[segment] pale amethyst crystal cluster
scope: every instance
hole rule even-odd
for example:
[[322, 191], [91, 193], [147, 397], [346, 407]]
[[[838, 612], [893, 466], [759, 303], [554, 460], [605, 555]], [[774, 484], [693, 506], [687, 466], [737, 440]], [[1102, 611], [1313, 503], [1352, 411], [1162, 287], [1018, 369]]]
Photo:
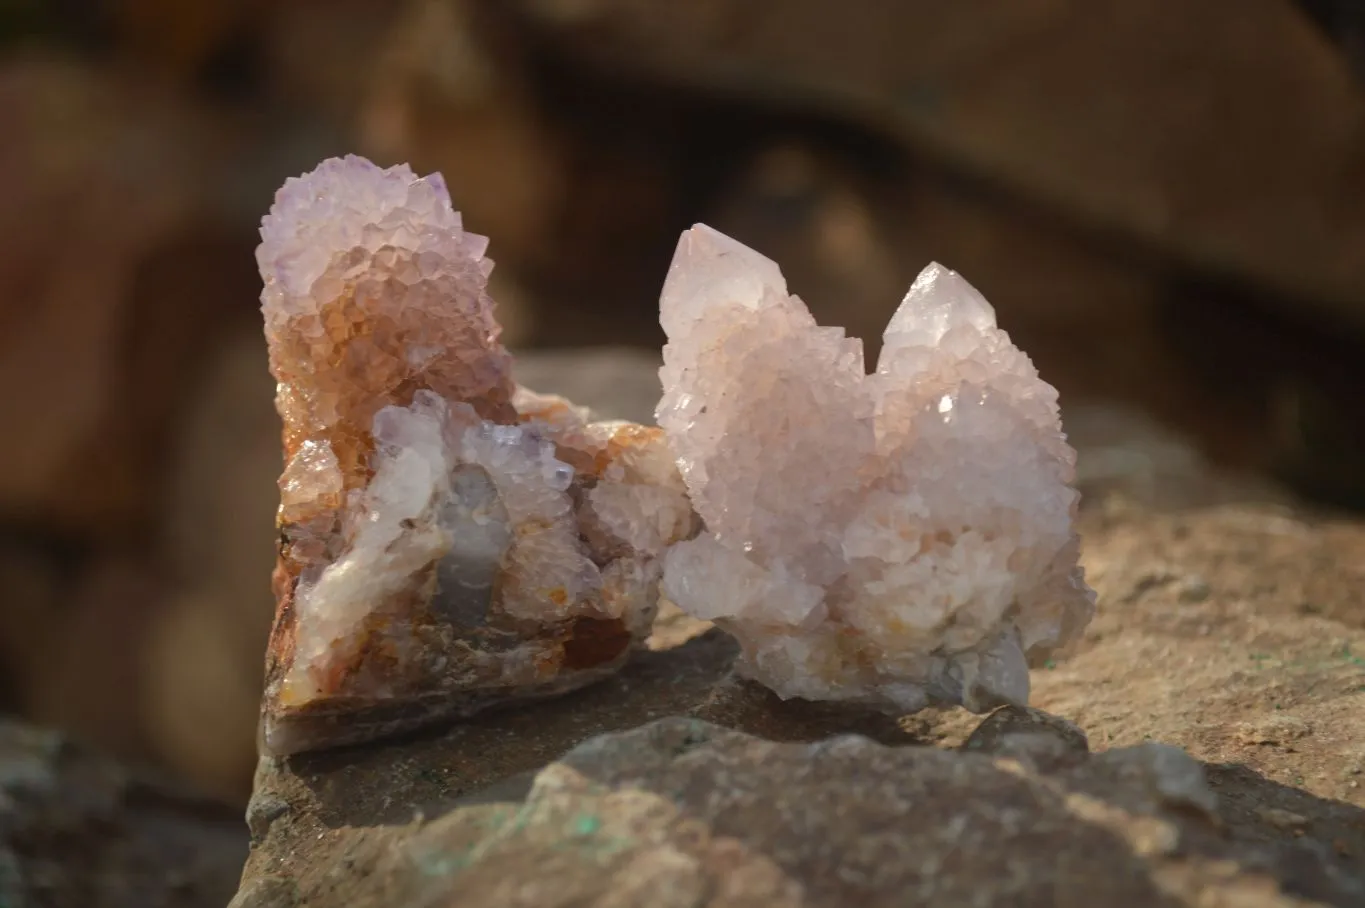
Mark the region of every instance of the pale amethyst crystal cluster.
[[359, 157], [328, 160], [311, 173], [285, 183], [262, 226], [258, 258], [264, 283], [262, 306], [284, 437], [276, 617], [267, 664], [262, 743], [269, 752], [284, 753], [369, 738], [505, 701], [561, 693], [617, 670], [651, 627], [665, 548], [694, 531], [694, 516], [659, 429], [595, 421], [568, 402], [515, 388], [485, 283], [492, 267], [485, 238], [465, 232], [439, 175], [420, 179], [406, 167], [382, 169]]
[[772, 261], [703, 225], [683, 233], [663, 290], [660, 319], [668, 335], [659, 417], [706, 532], [668, 550], [663, 594], [683, 609], [733, 632], [742, 645], [741, 671], [787, 697], [857, 701], [904, 713], [934, 702], [958, 703], [977, 711], [1029, 698], [1028, 664], [1074, 636], [1092, 616], [1094, 596], [1084, 582], [1073, 520], [1079, 497], [1071, 487], [1075, 458], [1062, 433], [1056, 394], [997, 325], [991, 305], [956, 273], [933, 264], [919, 276], [888, 325], [876, 371], [865, 371], [861, 342], [815, 322]]
[[657, 428], [593, 420], [583, 409], [515, 386], [487, 290], [486, 239], [465, 231], [440, 179], [348, 156], [285, 183], [261, 228], [262, 310], [284, 432], [275, 621], [267, 662], [262, 741], [267, 752], [286, 753], [370, 738], [503, 702], [565, 692], [616, 671], [650, 628], [659, 594], [738, 637], [742, 671], [786, 697], [857, 701], [902, 713], [941, 701], [979, 709], [1028, 699], [1027, 664], [1078, 633], [1094, 606], [1077, 563], [1073, 454], [1061, 431], [1056, 395], [996, 324], [989, 304], [956, 274], [934, 265], [921, 274], [890, 323], [876, 372], [866, 374], [860, 341], [815, 323], [773, 262], [704, 226], [684, 233], [664, 288], [660, 316], [668, 336]]

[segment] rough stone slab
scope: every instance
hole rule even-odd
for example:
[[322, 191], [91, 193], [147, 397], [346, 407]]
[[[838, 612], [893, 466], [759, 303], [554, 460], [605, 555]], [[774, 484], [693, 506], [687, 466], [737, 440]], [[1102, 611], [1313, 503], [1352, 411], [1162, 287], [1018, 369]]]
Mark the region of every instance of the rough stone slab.
[[[1045, 776], [1093, 771], [1059, 716], [1079, 727], [1099, 754], [1153, 740], [1183, 747], [1200, 760], [1217, 804], [1211, 832], [1199, 832], [1196, 840], [1238, 856], [1270, 855], [1272, 874], [1291, 891], [1311, 892], [1331, 903], [1340, 892], [1311, 890], [1326, 862], [1365, 879], [1365, 718], [1365, 669], [1355, 661], [1365, 649], [1364, 525], [1316, 518], [1271, 506], [1151, 510], [1115, 496], [1082, 517], [1086, 561], [1102, 598], [1096, 622], [1078, 644], [1035, 673], [1035, 706], [1052, 714], [1038, 726], [996, 713], [974, 739]], [[375, 853], [421, 837], [426, 826], [466, 823], [451, 811], [475, 811], [490, 824], [524, 797], [537, 770], [588, 738], [670, 716], [699, 718], [771, 740], [816, 741], [855, 730], [894, 743], [939, 745], [924, 760], [956, 759], [932, 754], [965, 744], [982, 721], [959, 711], [927, 712], [901, 720], [902, 732], [875, 718], [782, 701], [729, 675], [734, 644], [694, 620], [670, 612], [660, 618], [650, 645], [619, 677], [555, 702], [491, 714], [457, 727], [383, 745], [260, 764], [251, 815], [255, 844], [239, 905], [359, 905], [360, 882], [376, 872]], [[1252, 883], [1236, 863], [1215, 865], [1228, 875], [1208, 904], [1288, 904], [1271, 884]], [[1181, 886], [1212, 886], [1213, 865], [1181, 860], [1161, 872]], [[975, 810], [970, 799], [958, 803], [964, 816]], [[484, 834], [463, 826], [465, 837]]]
[[537, 774], [524, 800], [492, 799], [459, 807], [437, 819], [352, 839], [331, 871], [294, 890], [282, 878], [254, 880], [235, 905], [325, 905], [646, 906], [1012, 905], [1099, 904], [1114, 906], [1358, 904], [1365, 886], [1319, 846], [1281, 847], [1229, 841], [1220, 829], [1215, 798], [1198, 763], [1173, 747], [1151, 743], [1109, 752], [1043, 772], [1012, 758], [918, 747], [890, 748], [859, 736], [837, 736], [814, 744], [774, 743], [693, 719], [674, 718], [590, 740]]

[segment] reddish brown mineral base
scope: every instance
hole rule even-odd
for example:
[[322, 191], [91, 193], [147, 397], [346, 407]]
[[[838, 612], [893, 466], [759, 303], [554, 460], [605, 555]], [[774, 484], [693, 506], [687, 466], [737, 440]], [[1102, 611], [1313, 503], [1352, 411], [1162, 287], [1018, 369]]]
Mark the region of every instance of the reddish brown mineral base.
[[[266, 753], [284, 754], [374, 740], [450, 718], [469, 715], [496, 704], [556, 695], [582, 686], [617, 671], [649, 628], [653, 613], [652, 589], [649, 610], [630, 619], [629, 604], [616, 601], [631, 594], [606, 584], [601, 594], [608, 612], [623, 611], [623, 617], [579, 617], [537, 626], [511, 618], [496, 608], [496, 590], [483, 627], [455, 627], [431, 607], [430, 600], [415, 595], [392, 614], [374, 614], [367, 633], [351, 646], [336, 649], [320, 676], [319, 692], [301, 702], [291, 702], [285, 678], [293, 663], [296, 630], [294, 596], [298, 582], [297, 563], [289, 557], [288, 526], [281, 526], [280, 552], [272, 579], [278, 607], [267, 654], [267, 692], [263, 712], [261, 746]], [[591, 490], [606, 470], [661, 442], [662, 430], [621, 423], [601, 446], [574, 437], [580, 448], [561, 441], [557, 449], [565, 461], [584, 465], [578, 495]], [[583, 529], [585, 542], [605, 559], [634, 556], [629, 547], [585, 514]], [[386, 645], [386, 621], [406, 622], [421, 641], [422, 659], [401, 659]], [[516, 652], [534, 654], [531, 665], [509, 685], [495, 662], [475, 657]], [[442, 663], [466, 655], [465, 670], [454, 678]], [[696, 532], [691, 514], [679, 538]], [[467, 673], [482, 662], [488, 670], [482, 674]], [[429, 578], [418, 578], [413, 589], [426, 587]], [[382, 693], [369, 693], [379, 684]]]

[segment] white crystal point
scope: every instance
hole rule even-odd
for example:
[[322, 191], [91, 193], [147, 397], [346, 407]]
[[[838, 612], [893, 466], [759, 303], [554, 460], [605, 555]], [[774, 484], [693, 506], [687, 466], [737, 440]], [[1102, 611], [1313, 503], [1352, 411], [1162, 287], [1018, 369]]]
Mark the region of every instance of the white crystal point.
[[698, 224], [682, 233], [662, 291], [661, 319], [667, 332], [678, 326], [679, 320], [698, 317], [710, 307], [735, 305], [756, 309], [768, 295], [786, 296], [786, 283], [776, 263], [729, 237], [704, 224]]
[[1056, 394], [1002, 330], [988, 301], [957, 274], [935, 263], [918, 277], [888, 326], [877, 374], [865, 374], [859, 342], [815, 323], [769, 260], [706, 227], [683, 234], [661, 301], [661, 321], [668, 336], [658, 414], [706, 533], [672, 548], [665, 560], [662, 593], [679, 606], [734, 633], [743, 646], [739, 670], [787, 697], [862, 701], [900, 712], [943, 701], [981, 710], [1028, 700], [1028, 664], [1079, 633], [1093, 614], [1094, 595], [1084, 583], [1072, 521], [1079, 496], [1070, 488], [1075, 456], [1062, 434]]
[[958, 325], [967, 325], [980, 332], [997, 327], [994, 309], [981, 294], [956, 272], [934, 261], [919, 274], [885, 329], [884, 338], [887, 344], [914, 343], [928, 345], [936, 344], [952, 328]]

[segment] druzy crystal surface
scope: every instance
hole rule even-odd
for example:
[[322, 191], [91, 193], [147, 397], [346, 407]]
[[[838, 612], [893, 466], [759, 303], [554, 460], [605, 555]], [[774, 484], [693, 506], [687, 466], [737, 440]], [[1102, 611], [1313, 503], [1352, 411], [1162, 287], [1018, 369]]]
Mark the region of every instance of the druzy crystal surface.
[[683, 233], [661, 297], [661, 320], [668, 337], [661, 374], [665, 392], [657, 411], [706, 532], [673, 546], [665, 555], [664, 595], [685, 610], [731, 631], [742, 643], [740, 670], [786, 697], [860, 702], [906, 713], [933, 703], [957, 703], [979, 712], [1002, 703], [1028, 701], [1028, 665], [1077, 634], [1093, 614], [1094, 598], [1078, 565], [1079, 543], [1072, 526], [1079, 495], [1071, 488], [1076, 458], [1062, 431], [1056, 394], [996, 323], [992, 307], [963, 278], [936, 264], [923, 271], [890, 321], [875, 372], [866, 373], [861, 342], [815, 322], [772, 261], [703, 225]]
[[492, 267], [485, 238], [466, 232], [439, 175], [420, 178], [405, 166], [384, 169], [355, 156], [325, 161], [315, 171], [284, 183], [262, 225], [258, 261], [264, 282], [262, 309], [283, 432], [285, 464], [280, 481], [279, 558], [274, 580], [278, 606], [267, 662], [262, 742], [266, 752], [286, 753], [367, 739], [503, 702], [564, 692], [615, 671], [652, 624], [664, 550], [695, 531], [693, 514], [661, 429], [597, 421], [567, 401], [515, 387], [485, 284]]

